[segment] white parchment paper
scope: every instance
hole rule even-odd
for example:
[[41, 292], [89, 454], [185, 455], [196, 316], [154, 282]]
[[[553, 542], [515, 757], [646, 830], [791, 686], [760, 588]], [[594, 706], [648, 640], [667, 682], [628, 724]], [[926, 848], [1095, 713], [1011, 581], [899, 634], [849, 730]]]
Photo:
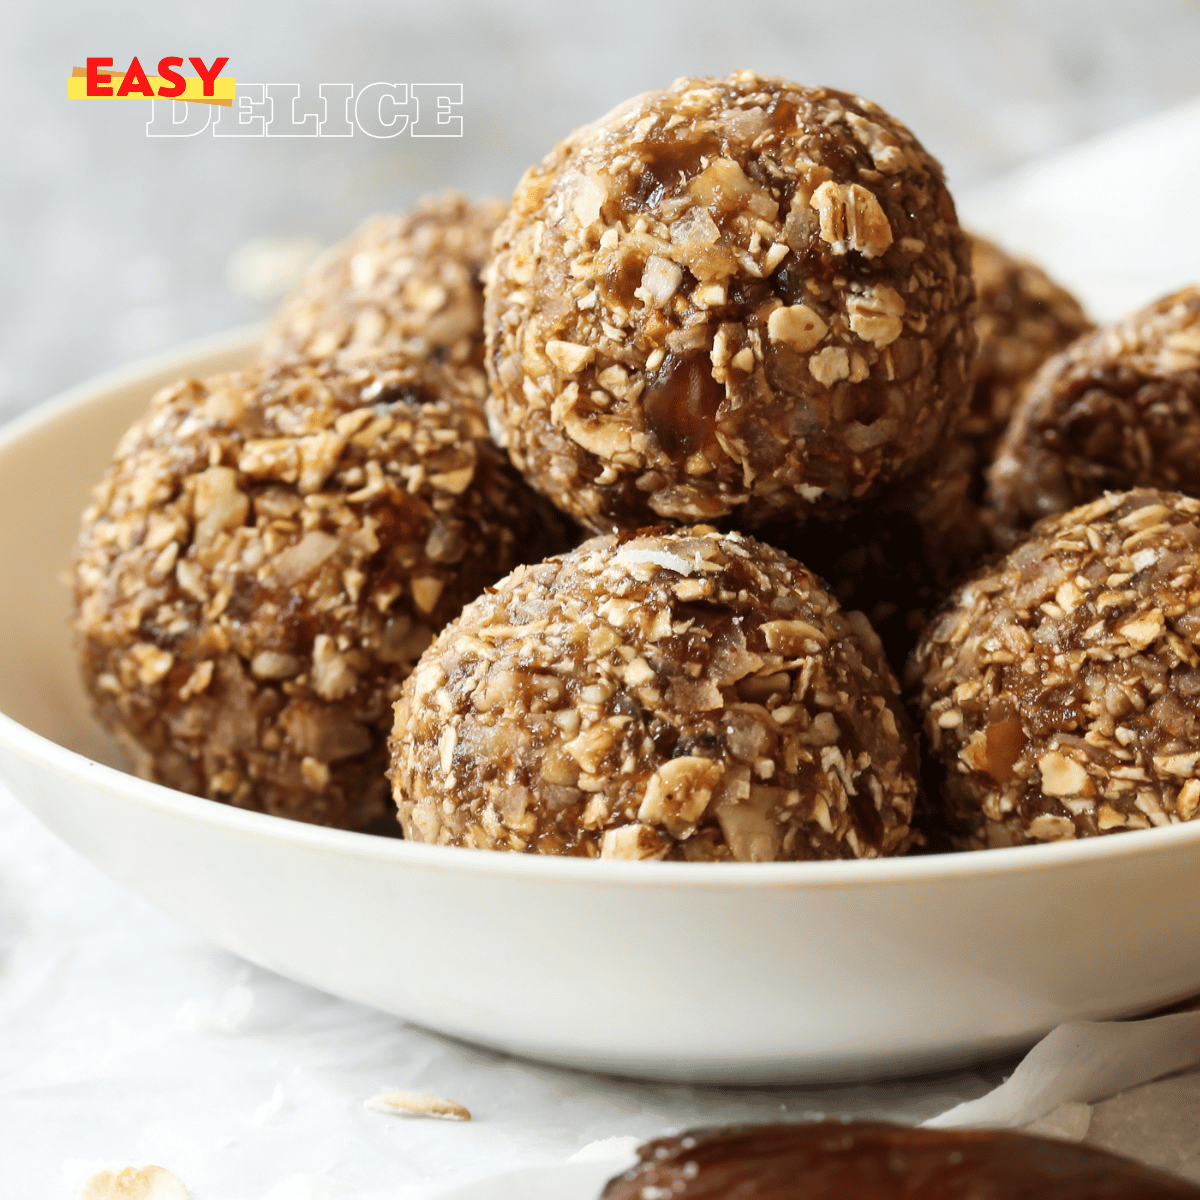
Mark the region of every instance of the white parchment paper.
[[1062, 1105], [1095, 1102], [1140, 1084], [1200, 1064], [1200, 1011], [1190, 1011], [1137, 1021], [1119, 1022], [1067, 1022], [1054, 1029], [1025, 1056], [1010, 1078], [985, 1096], [963, 1103], [924, 1124], [940, 1128], [993, 1127], [1010, 1128], [1030, 1124]]

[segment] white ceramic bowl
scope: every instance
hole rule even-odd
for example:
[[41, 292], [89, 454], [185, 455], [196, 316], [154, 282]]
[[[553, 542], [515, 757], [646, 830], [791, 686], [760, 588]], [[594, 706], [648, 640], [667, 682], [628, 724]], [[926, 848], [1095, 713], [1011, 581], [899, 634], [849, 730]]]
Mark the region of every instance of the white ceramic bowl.
[[908, 860], [757, 865], [599, 862], [433, 847], [308, 826], [189, 797], [127, 775], [89, 717], [74, 674], [64, 576], [80, 512], [119, 435], [159, 386], [183, 374], [204, 375], [244, 361], [254, 339], [242, 332], [80, 387], [0, 432], [0, 778], [47, 826], [113, 876], [231, 950], [284, 975], [450, 1034], [546, 1061], [631, 1075], [744, 1082], [843, 1079], [926, 1070], [1022, 1048], [1064, 1019], [1134, 1014], [1200, 992], [1200, 822], [1080, 842]]

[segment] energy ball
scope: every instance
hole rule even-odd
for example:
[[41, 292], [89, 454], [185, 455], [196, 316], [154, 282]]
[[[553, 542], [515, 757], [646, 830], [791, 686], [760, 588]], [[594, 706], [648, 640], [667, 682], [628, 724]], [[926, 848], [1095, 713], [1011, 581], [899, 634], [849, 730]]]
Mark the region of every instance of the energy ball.
[[702, 1128], [654, 1140], [638, 1148], [639, 1162], [609, 1182], [599, 1200], [645, 1200], [652, 1196], [675, 1200], [897, 1200], [1149, 1200], [1192, 1200], [1200, 1195], [1198, 1185], [1097, 1148], [1005, 1130], [965, 1130], [909, 1127], [862, 1121], [826, 1121]]
[[482, 285], [479, 275], [489, 256], [492, 236], [507, 208], [498, 201], [474, 202], [459, 194], [451, 193], [426, 199], [407, 212], [372, 217], [351, 238], [330, 248], [283, 304], [267, 333], [263, 354], [269, 360], [298, 355], [320, 359], [340, 350], [370, 356], [395, 352], [483, 369]]
[[256, 368], [204, 382], [184, 381], [164, 390], [124, 437], [84, 519], [74, 561], [75, 627], [84, 680], [99, 719], [126, 748], [139, 775], [188, 792], [303, 821], [360, 829], [387, 813], [386, 738], [401, 682], [440, 628], [481, 590], [523, 559], [557, 548], [550, 538], [556, 522], [489, 441], [478, 396], [446, 368], [391, 357], [371, 364], [335, 359]]
[[1042, 363], [1094, 327], [1077, 300], [1032, 262], [1016, 258], [982, 237], [972, 234], [972, 269], [978, 302], [975, 326], [979, 348], [973, 365], [971, 401], [962, 433], [976, 450], [981, 469], [989, 464], [1023, 389]]
[[847, 614], [808, 571], [777, 550], [742, 536], [702, 526], [680, 530], [660, 528], [594, 538], [569, 554], [517, 571], [463, 610], [421, 659], [397, 703], [392, 746], [392, 784], [406, 838], [422, 842], [602, 858], [767, 861], [880, 856], [906, 849], [917, 783], [915, 742], [878, 641], [862, 614]]
[[1068, 350], [1046, 363], [1028, 386], [999, 445], [990, 474], [990, 490], [1000, 542], [1012, 545], [1037, 519], [1096, 499], [1106, 491], [1148, 486], [1196, 492], [1200, 478], [1200, 288], [1190, 287], [1168, 296], [1074, 343]]
[[485, 277], [489, 413], [494, 435], [531, 483], [579, 521], [598, 531], [730, 517], [742, 529], [776, 518], [842, 514], [924, 462], [965, 408], [973, 340], [970, 252], [939, 166], [904, 126], [863, 98], [742, 72], [723, 79], [681, 79], [669, 88], [636, 97], [565, 140], [519, 183]]
[[881, 502], [867, 512], [839, 521], [769, 525], [759, 535], [790, 554], [824, 580], [843, 608], [862, 610], [879, 636], [892, 669], [901, 677], [908, 657], [932, 612], [948, 597], [954, 586], [991, 552], [990, 532], [971, 496], [973, 456], [964, 442], [955, 443], [946, 462], [927, 480]]
[[943, 813], [955, 844], [966, 849], [1061, 840], [1192, 820], [1200, 806], [1200, 502], [1176, 493], [1142, 489], [1114, 494], [1044, 521], [1004, 561], [974, 576], [930, 625], [915, 652], [913, 663], [929, 746], [945, 770]]

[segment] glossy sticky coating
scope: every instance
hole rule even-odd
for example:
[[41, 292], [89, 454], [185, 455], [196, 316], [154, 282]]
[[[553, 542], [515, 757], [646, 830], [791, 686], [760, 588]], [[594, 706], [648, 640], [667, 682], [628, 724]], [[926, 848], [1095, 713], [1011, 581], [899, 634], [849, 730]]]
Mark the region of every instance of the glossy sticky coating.
[[1095, 1148], [1004, 1131], [931, 1130], [867, 1122], [820, 1122], [701, 1129], [650, 1142], [639, 1149], [640, 1163], [608, 1184], [600, 1200], [956, 1200], [1186, 1200], [1200, 1196], [1197, 1185]]

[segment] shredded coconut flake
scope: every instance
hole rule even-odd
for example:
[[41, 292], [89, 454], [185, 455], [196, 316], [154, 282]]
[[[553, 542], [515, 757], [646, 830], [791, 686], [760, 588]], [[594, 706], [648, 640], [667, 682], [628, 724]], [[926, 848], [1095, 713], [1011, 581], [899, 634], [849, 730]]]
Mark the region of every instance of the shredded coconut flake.
[[680, 556], [666, 551], [630, 548], [620, 550], [615, 557], [616, 561], [624, 565], [633, 566], [643, 564], [652, 564], [685, 576], [691, 575], [696, 569], [695, 564]]

